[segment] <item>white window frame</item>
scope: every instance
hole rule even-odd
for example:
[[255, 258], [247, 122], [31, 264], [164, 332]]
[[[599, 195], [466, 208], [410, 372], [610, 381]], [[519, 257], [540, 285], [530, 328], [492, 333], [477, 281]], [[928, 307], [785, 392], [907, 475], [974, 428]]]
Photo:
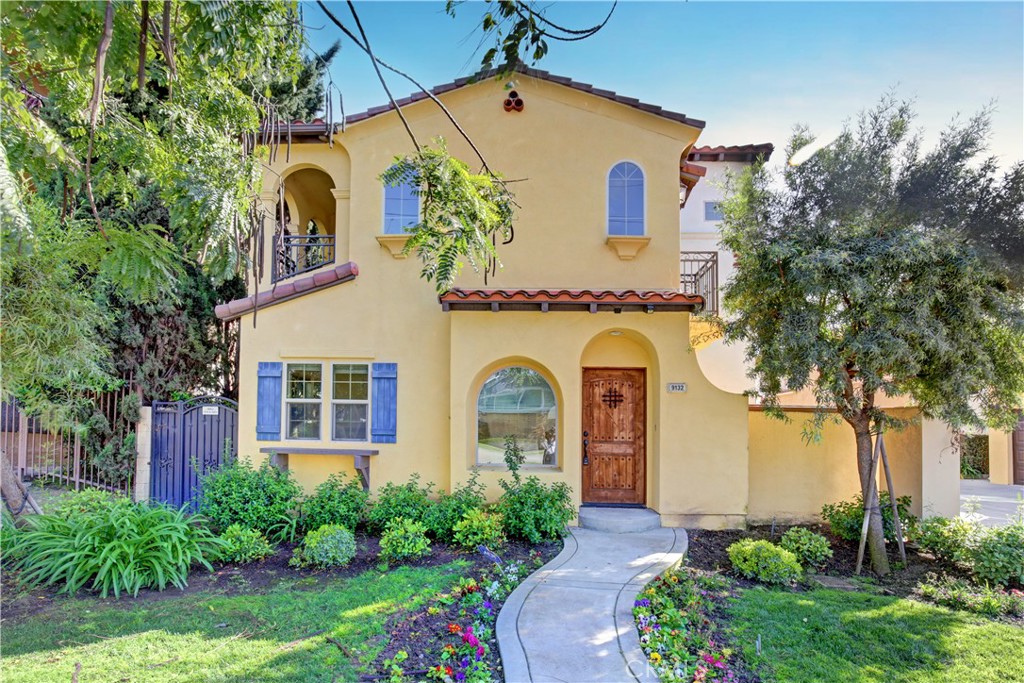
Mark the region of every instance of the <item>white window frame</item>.
[[[371, 398], [372, 394], [372, 363], [367, 361], [331, 361], [330, 366], [330, 395], [328, 399], [330, 406], [330, 432], [332, 441], [343, 442], [365, 443], [370, 441], [371, 434], [372, 404]], [[366, 366], [367, 386], [366, 399], [334, 399], [334, 367], [340, 365], [362, 365]], [[364, 439], [345, 439], [337, 437], [335, 433], [336, 422], [334, 405], [367, 405], [366, 433]]]
[[[403, 186], [396, 186], [381, 182], [383, 190], [381, 204], [382, 209], [381, 220], [381, 234], [386, 235], [407, 235], [406, 228], [410, 226], [399, 226], [398, 231], [389, 231], [387, 225], [387, 194], [389, 188], [398, 188]], [[420, 195], [415, 195], [417, 202], [416, 219], [412, 226], [422, 221], [422, 203]]]
[[[720, 201], [708, 200], [703, 201], [704, 211], [704, 222], [721, 222], [724, 218], [720, 208], [718, 208], [721, 203]], [[710, 209], [720, 216], [717, 218], [709, 217], [709, 209]]]
[[[605, 185], [606, 197], [605, 201], [606, 217], [606, 233], [608, 237], [638, 237], [647, 235], [648, 215], [648, 204], [646, 174], [642, 165], [638, 162], [631, 159], [620, 159], [612, 164], [607, 171], [605, 179]], [[624, 163], [632, 164], [639, 170], [642, 182], [643, 198], [642, 227], [641, 235], [613, 234], [611, 231], [610, 201], [611, 197], [610, 186], [611, 174], [617, 166]]]
[[[323, 363], [319, 361], [296, 361], [285, 363], [283, 394], [283, 418], [282, 422], [285, 429], [284, 440], [297, 441], [321, 441], [323, 430], [323, 401], [324, 393], [323, 388], [324, 380]], [[289, 367], [300, 365], [316, 365], [320, 367], [320, 389], [321, 397], [317, 399], [294, 399], [289, 397], [290, 382], [289, 377]], [[291, 428], [289, 416], [289, 405], [294, 404], [320, 404], [320, 416], [317, 427], [317, 435], [313, 437], [291, 437]]]

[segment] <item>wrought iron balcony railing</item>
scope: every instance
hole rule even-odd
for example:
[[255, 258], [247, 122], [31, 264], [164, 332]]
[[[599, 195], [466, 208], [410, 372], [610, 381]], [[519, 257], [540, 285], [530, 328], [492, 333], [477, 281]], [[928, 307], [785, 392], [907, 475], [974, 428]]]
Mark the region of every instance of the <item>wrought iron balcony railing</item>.
[[276, 282], [299, 275], [335, 262], [335, 237], [331, 235], [295, 235], [279, 234], [275, 240], [275, 256], [272, 266], [272, 282]]
[[705, 301], [705, 306], [702, 312], [717, 315], [719, 311], [718, 288], [718, 251], [681, 251], [680, 256], [680, 291], [689, 294], [701, 295]]

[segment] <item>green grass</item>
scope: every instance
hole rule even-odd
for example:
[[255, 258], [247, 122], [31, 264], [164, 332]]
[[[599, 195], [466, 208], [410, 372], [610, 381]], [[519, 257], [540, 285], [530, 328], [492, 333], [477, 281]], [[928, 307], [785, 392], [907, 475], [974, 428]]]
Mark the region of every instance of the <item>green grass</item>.
[[[468, 563], [458, 562], [435, 568], [399, 568], [383, 573], [372, 570], [351, 578], [326, 581], [309, 578], [283, 582], [267, 592], [229, 595], [208, 592], [174, 596], [145, 601], [74, 598], [58, 599], [50, 610], [18, 621], [4, 623], [0, 677], [5, 683], [70, 681], [77, 662], [82, 664], [79, 680], [98, 683], [105, 681], [161, 682], [324, 681], [356, 681], [360, 666], [373, 660], [385, 644], [386, 617], [403, 608], [415, 608], [455, 583]], [[323, 628], [326, 633], [297, 642], [292, 642]], [[337, 640], [341, 648], [325, 639], [325, 635]]]
[[[800, 593], [777, 590], [751, 589], [742, 591], [729, 608], [730, 626], [744, 658], [769, 682], [802, 683], [841, 681], [849, 683], [971, 683], [1024, 681], [1024, 629], [959, 612], [904, 599], [823, 589]], [[762, 639], [762, 655], [756, 656], [755, 643], [759, 633]]]

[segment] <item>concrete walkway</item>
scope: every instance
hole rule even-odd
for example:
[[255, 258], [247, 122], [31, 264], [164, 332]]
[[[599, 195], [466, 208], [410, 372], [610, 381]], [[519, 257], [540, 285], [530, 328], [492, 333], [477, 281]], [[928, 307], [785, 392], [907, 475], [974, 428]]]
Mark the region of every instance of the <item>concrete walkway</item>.
[[496, 634], [505, 672], [505, 683], [576, 683], [657, 681], [641, 650], [631, 611], [636, 597], [645, 584], [664, 571], [680, 562], [687, 549], [687, 537], [684, 529], [660, 528], [640, 533], [608, 533], [575, 527], [565, 539], [565, 547], [557, 557], [528, 578], [510, 595], [499, 615], [496, 626]]
[[[1020, 502], [1020, 497], [1024, 496], [1024, 486], [994, 484], [986, 480], [962, 480], [960, 489], [961, 507], [961, 516], [970, 519], [979, 520], [984, 526], [1004, 526], [1008, 523], [1008, 519], [1016, 516], [1018, 506]], [[966, 507], [974, 502], [979, 506], [977, 511], [969, 514]]]

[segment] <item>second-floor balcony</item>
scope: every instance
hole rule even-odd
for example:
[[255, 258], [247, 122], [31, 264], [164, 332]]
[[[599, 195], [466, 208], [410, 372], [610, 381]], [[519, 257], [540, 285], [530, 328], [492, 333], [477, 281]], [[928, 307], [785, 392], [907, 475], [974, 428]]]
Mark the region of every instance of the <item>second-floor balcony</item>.
[[272, 265], [272, 282], [278, 282], [322, 267], [335, 262], [335, 235], [299, 235], [279, 234], [275, 239], [275, 255]]
[[681, 251], [680, 256], [680, 291], [689, 294], [696, 294], [704, 298], [705, 304], [702, 312], [715, 315], [719, 313], [718, 274], [718, 251]]

